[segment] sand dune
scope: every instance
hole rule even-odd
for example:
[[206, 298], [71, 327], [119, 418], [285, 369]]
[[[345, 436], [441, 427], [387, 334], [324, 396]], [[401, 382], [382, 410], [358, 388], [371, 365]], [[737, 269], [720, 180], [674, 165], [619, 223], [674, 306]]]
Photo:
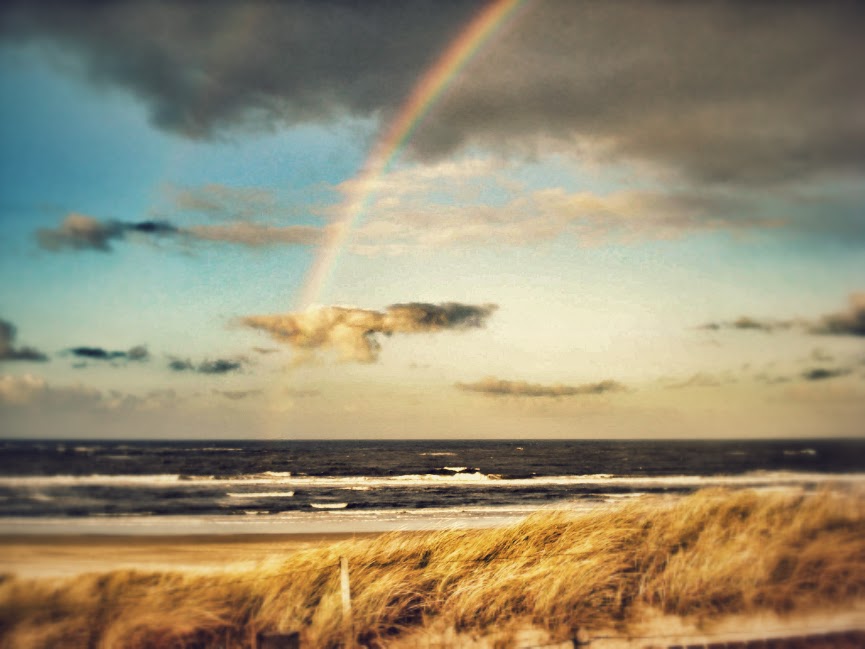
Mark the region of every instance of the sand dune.
[[481, 637], [514, 624], [529, 624], [553, 637], [586, 630], [639, 628], [649, 615], [666, 615], [694, 624], [735, 615], [797, 616], [818, 611], [839, 611], [855, 605], [865, 596], [865, 498], [859, 493], [838, 489], [811, 495], [711, 490], [683, 499], [645, 499], [614, 509], [581, 514], [545, 511], [509, 528], [386, 535], [370, 538], [338, 541], [317, 547], [295, 547], [287, 555], [280, 552], [256, 567], [205, 572], [172, 570], [123, 570], [59, 579], [6, 578], [0, 586], [0, 642], [5, 647], [71, 647], [248, 647], [259, 630], [300, 630], [306, 647], [336, 647], [342, 640], [342, 622], [338, 566], [340, 555], [349, 560], [356, 638], [367, 646], [384, 646], [435, 626]]

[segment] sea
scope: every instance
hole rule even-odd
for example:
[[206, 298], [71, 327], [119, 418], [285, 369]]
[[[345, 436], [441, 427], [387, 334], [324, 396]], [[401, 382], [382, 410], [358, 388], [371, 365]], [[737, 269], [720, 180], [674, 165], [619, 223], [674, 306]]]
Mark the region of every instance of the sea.
[[542, 509], [588, 509], [613, 506], [629, 499], [657, 496], [678, 497], [708, 487], [815, 490], [829, 484], [858, 488], [865, 486], [865, 439], [778, 441], [569, 441], [555, 440], [493, 441], [134, 441], [7, 440], [0, 442], [0, 534], [110, 534], [125, 535], [311, 533], [436, 529], [446, 527], [480, 527], [511, 522]]

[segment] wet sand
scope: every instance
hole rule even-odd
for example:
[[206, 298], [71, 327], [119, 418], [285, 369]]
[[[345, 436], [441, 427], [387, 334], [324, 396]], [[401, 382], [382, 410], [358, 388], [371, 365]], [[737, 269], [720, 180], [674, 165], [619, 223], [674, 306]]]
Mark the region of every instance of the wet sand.
[[250, 569], [263, 562], [278, 561], [287, 554], [340, 541], [373, 537], [376, 533], [333, 533], [325, 534], [192, 535], [146, 536], [72, 535], [33, 536], [29, 535], [0, 535], [0, 574], [15, 574], [22, 577], [54, 577], [119, 569], [212, 571]]

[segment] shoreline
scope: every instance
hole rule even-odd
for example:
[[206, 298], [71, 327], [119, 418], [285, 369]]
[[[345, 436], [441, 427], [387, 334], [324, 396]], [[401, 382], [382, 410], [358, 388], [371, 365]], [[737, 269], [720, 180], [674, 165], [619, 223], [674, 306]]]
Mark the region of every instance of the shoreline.
[[0, 538], [20, 537], [111, 536], [132, 538], [206, 536], [236, 536], [241, 537], [293, 535], [300, 534], [336, 535], [453, 529], [473, 529], [513, 524], [539, 511], [556, 510], [585, 511], [618, 505], [621, 501], [571, 501], [565, 500], [542, 505], [520, 506], [474, 506], [413, 509], [300, 511], [269, 514], [189, 516], [183, 515], [144, 515], [77, 517], [14, 517], [0, 518]]
[[[14, 535], [0, 534], [0, 574], [11, 574], [21, 578], [59, 578], [89, 573], [119, 570], [202, 572], [221, 572], [251, 569], [266, 563], [279, 560], [300, 551], [325, 547], [340, 542], [374, 538], [383, 534], [378, 532], [314, 533], [299, 533], [290, 534], [198, 534], [143, 536], [76, 534], [47, 536], [41, 535]], [[402, 532], [409, 537], [417, 532]]]

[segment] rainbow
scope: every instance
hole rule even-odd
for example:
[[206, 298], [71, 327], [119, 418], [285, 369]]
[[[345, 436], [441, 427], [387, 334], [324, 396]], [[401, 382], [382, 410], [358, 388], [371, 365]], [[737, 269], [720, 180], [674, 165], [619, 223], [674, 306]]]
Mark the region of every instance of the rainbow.
[[364, 211], [374, 193], [377, 181], [398, 155], [406, 143], [440, 97], [461, 70], [525, 0], [493, 0], [465, 27], [421, 78], [390, 124], [376, 143], [352, 183], [340, 211], [342, 216], [333, 227], [327, 230], [328, 234], [305, 278], [299, 302], [299, 308], [304, 308], [318, 301], [340, 254], [355, 224]]

